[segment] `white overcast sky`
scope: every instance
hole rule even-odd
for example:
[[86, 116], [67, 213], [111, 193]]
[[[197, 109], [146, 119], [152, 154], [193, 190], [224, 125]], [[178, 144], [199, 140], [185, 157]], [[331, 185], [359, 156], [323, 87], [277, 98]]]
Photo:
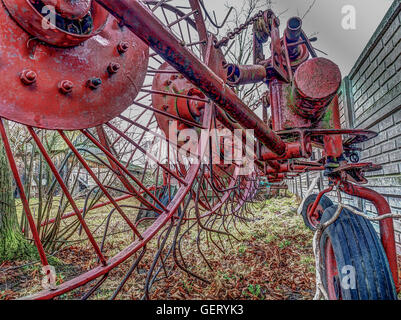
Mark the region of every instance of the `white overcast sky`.
[[[385, 14], [394, 0], [316, 0], [315, 4], [304, 20], [303, 28], [308, 36], [317, 33], [318, 41], [314, 43], [315, 47], [327, 53], [329, 58], [338, 64], [342, 70], [343, 76], [347, 75], [383, 18]], [[284, 12], [280, 17], [282, 26], [285, 26], [288, 18], [298, 15], [302, 17], [314, 0], [273, 0], [272, 10], [277, 14]], [[216, 16], [222, 20], [225, 16], [226, 11], [225, 4], [241, 8], [246, 0], [203, 0], [209, 11], [216, 10]], [[351, 5], [355, 7], [356, 11], [356, 30], [343, 30], [341, 23], [343, 19], [342, 8], [346, 5]], [[325, 56], [319, 53], [318, 56]]]

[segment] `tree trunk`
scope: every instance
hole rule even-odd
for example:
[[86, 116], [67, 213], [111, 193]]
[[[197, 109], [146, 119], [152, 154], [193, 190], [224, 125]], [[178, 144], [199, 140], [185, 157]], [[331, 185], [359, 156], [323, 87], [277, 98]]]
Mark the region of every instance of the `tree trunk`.
[[3, 261], [15, 260], [24, 256], [30, 251], [28, 243], [23, 236], [18, 227], [18, 221], [15, 203], [13, 182], [12, 174], [5, 151], [2, 140], [0, 138], [0, 262]]

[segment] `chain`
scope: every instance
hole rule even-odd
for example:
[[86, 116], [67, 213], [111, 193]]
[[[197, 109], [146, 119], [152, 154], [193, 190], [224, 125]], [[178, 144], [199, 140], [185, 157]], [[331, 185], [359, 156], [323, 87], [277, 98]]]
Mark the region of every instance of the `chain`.
[[242, 24], [238, 27], [234, 28], [234, 30], [227, 33], [228, 34], [219, 41], [215, 43], [215, 48], [218, 49], [224, 46], [227, 46], [229, 41], [234, 39], [234, 38], [245, 30], [251, 25], [255, 23], [262, 18], [263, 18], [265, 12], [263, 11], [259, 11], [258, 13], [243, 24]]

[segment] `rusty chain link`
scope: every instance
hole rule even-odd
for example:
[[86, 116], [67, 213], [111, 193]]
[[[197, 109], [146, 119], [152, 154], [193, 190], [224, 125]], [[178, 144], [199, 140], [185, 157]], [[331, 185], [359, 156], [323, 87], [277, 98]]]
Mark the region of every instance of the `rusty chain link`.
[[[242, 24], [238, 27], [234, 28], [234, 30], [227, 33], [227, 35], [220, 40], [215, 43], [215, 48], [218, 49], [224, 46], [227, 46], [229, 41], [234, 39], [234, 38], [245, 30], [251, 25], [255, 23], [260, 20], [264, 17], [265, 11], [259, 11], [257, 14], [244, 23]], [[268, 28], [263, 28], [268, 31]], [[269, 15], [270, 11], [268, 11]]]

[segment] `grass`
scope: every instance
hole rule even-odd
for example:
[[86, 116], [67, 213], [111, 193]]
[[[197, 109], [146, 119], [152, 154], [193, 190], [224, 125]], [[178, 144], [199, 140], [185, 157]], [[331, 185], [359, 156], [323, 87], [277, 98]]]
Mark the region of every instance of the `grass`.
[[[166, 269], [172, 271], [168, 278], [161, 278], [151, 289], [149, 293], [151, 299], [188, 299], [203, 300], [226, 299], [241, 300], [245, 299], [262, 300], [288, 299], [293, 300], [308, 300], [313, 298], [315, 283], [314, 258], [312, 252], [312, 232], [304, 226], [302, 218], [296, 213], [297, 201], [293, 198], [271, 199], [252, 207], [252, 222], [237, 224], [238, 231], [230, 229], [240, 241], [234, 241], [226, 236], [218, 237], [215, 233], [207, 240], [204, 232], [201, 237], [200, 246], [202, 252], [207, 258], [212, 270], [207, 265], [197, 250], [195, 241], [197, 234], [195, 229], [183, 238], [183, 253], [185, 260], [191, 271], [211, 282], [206, 283], [188, 275], [174, 264], [171, 257], [166, 263]], [[98, 262], [84, 234], [80, 236], [75, 234], [65, 248], [56, 254], [53, 262], [57, 271], [57, 283], [62, 283], [75, 276], [93, 268]], [[29, 295], [40, 290], [41, 270], [38, 265], [23, 265], [27, 262], [0, 265], [0, 299], [11, 299]], [[145, 278], [157, 249], [157, 237], [147, 245], [147, 250], [137, 269], [119, 294], [118, 299], [140, 299], [143, 295]], [[124, 232], [124, 225], [116, 213], [110, 222], [110, 232], [116, 234], [107, 240], [105, 248], [108, 257], [113, 256], [127, 246], [132, 240], [131, 233]], [[102, 287], [90, 298], [98, 300], [108, 299], [134, 261], [135, 256], [112, 271]], [[95, 231], [96, 226], [103, 222], [112, 207], [106, 207], [92, 211], [86, 219], [98, 242], [102, 239], [102, 229]], [[77, 299], [94, 284], [89, 284], [64, 295], [60, 299]], [[120, 203], [127, 205], [139, 205], [131, 199]], [[211, 240], [224, 247], [224, 252], [220, 251]], [[129, 213], [133, 220], [136, 214], [134, 210]], [[15, 270], [3, 271], [16, 266], [20, 266]]]
[[[225, 248], [224, 253], [219, 250], [209, 241], [209, 246], [206, 241], [201, 242], [201, 249], [213, 270], [210, 270], [195, 248], [189, 236], [186, 247], [189, 251], [184, 253], [188, 266], [197, 266], [190, 269], [211, 282], [206, 284], [175, 267], [171, 276], [156, 283], [150, 293], [150, 298], [155, 299], [239, 299], [312, 299], [314, 291], [314, 276], [313, 265], [306, 265], [305, 258], [314, 262], [311, 243], [312, 234], [304, 225], [301, 217], [296, 214], [297, 203], [294, 198], [269, 199], [264, 205], [253, 207], [253, 222], [238, 225], [239, 231], [242, 235], [239, 242], [230, 243], [226, 236], [221, 238]], [[126, 287], [118, 298], [122, 299], [140, 298], [143, 291], [140, 277], [127, 281]], [[214, 234], [213, 238], [217, 242], [218, 237]], [[110, 278], [109, 285], [114, 282]]]

